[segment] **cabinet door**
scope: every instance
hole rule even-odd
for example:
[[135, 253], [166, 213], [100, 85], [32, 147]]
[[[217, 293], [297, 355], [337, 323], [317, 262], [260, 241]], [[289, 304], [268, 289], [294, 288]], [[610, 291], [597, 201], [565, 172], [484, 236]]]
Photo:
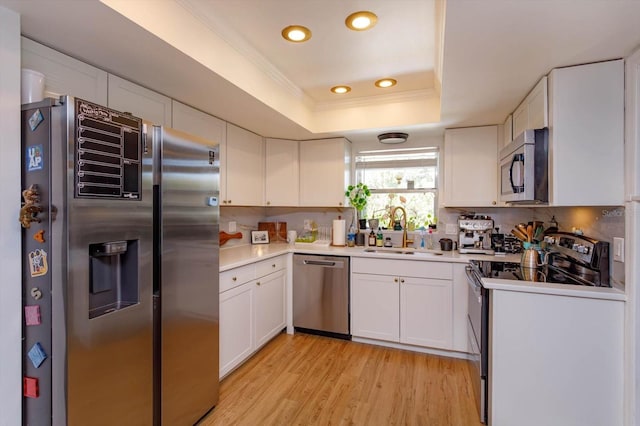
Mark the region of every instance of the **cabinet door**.
[[451, 349], [452, 345], [452, 282], [448, 280], [443, 280], [400, 277], [400, 342], [410, 344], [446, 349]]
[[515, 138], [528, 128], [529, 122], [528, 109], [528, 105], [525, 99], [516, 109], [512, 114], [513, 120], [513, 128], [512, 130], [513, 134], [513, 138]]
[[550, 204], [556, 206], [618, 206], [624, 204], [624, 60], [618, 60], [564, 68], [554, 69], [550, 75], [550, 156], [549, 187]]
[[391, 276], [366, 274], [352, 274], [351, 289], [351, 328], [353, 336], [398, 342], [400, 337], [399, 306], [399, 278]]
[[263, 141], [261, 136], [248, 131], [231, 124], [227, 124], [227, 134], [226, 155], [221, 166], [222, 171], [225, 175], [226, 189], [223, 185], [221, 193], [222, 205], [249, 206], [261, 206], [263, 202], [264, 178], [263, 172], [264, 168]]
[[237, 366], [253, 352], [254, 332], [255, 334], [253, 316], [255, 303], [254, 298], [255, 282], [250, 282], [220, 294], [220, 374], [222, 378]]
[[298, 141], [278, 139], [266, 139], [265, 144], [265, 205], [270, 206], [297, 206], [299, 202], [298, 198], [299, 194], [299, 175], [298, 158], [299, 152], [298, 145]]
[[513, 141], [513, 115], [510, 114], [507, 118], [503, 124], [502, 143], [498, 150], [506, 146]]
[[255, 295], [256, 300], [255, 307], [255, 349], [259, 348], [283, 330], [286, 324], [285, 313], [285, 285], [286, 275], [284, 270], [257, 279], [255, 285]]
[[124, 112], [128, 112], [136, 116], [152, 122], [153, 124], [171, 126], [171, 99], [158, 93], [111, 74], [108, 75], [108, 107]]
[[489, 207], [497, 205], [498, 191], [497, 179], [498, 169], [497, 140], [497, 125], [471, 128], [449, 129], [445, 130], [444, 149], [444, 161], [443, 206], [448, 207]]
[[344, 206], [346, 202], [344, 193], [350, 181], [351, 143], [342, 137], [333, 139], [301, 141], [299, 146], [300, 152], [300, 206], [333, 207], [339, 207]]
[[539, 81], [529, 94], [526, 99], [528, 114], [528, 129], [540, 129], [548, 126], [548, 94], [547, 77], [545, 76]]
[[172, 126], [173, 128], [217, 143], [221, 145], [226, 141], [226, 122], [215, 117], [195, 109], [189, 106], [173, 100], [172, 103]]
[[21, 41], [22, 67], [40, 72], [45, 75], [45, 97], [58, 97], [62, 95], [70, 95], [106, 106], [107, 102], [107, 73], [101, 70], [23, 37]]

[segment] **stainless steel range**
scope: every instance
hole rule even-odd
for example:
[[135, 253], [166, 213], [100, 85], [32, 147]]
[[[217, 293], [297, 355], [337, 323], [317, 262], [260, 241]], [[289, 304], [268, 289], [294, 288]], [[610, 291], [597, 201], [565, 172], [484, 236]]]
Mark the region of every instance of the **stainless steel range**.
[[490, 378], [488, 373], [489, 333], [489, 304], [491, 292], [482, 286], [482, 278], [531, 281], [533, 286], [545, 283], [579, 286], [594, 286], [611, 287], [609, 272], [609, 243], [584, 236], [563, 232], [555, 232], [545, 236], [546, 249], [539, 259], [540, 266], [536, 268], [522, 268], [520, 263], [493, 261], [472, 260], [466, 269], [467, 276], [470, 286], [468, 302], [468, 334], [472, 363], [476, 371], [472, 378], [481, 421], [486, 424], [489, 402], [489, 384]]

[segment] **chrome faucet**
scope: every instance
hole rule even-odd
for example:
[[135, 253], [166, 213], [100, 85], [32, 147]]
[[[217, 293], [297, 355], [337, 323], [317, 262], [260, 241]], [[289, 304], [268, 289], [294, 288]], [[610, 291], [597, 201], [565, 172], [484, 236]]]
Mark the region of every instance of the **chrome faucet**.
[[392, 225], [396, 218], [396, 211], [399, 210], [402, 212], [402, 217], [400, 220], [402, 224], [402, 231], [403, 229], [402, 238], [402, 248], [407, 248], [407, 243], [413, 243], [413, 240], [409, 240], [407, 237], [407, 218], [406, 211], [402, 206], [397, 206], [392, 208], [390, 215], [390, 220]]

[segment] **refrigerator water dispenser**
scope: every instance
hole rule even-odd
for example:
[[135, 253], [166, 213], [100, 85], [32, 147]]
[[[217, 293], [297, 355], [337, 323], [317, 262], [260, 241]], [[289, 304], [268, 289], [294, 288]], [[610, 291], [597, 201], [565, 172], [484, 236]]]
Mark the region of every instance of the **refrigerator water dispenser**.
[[90, 272], [89, 289], [89, 318], [92, 319], [139, 303], [138, 278], [138, 257], [137, 253], [138, 241], [134, 240], [97, 243], [89, 245]]

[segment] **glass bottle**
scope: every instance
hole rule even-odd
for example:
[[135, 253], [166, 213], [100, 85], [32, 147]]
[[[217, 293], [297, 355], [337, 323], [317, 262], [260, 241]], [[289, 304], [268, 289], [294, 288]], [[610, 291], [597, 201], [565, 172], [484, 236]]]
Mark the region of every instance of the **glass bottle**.
[[368, 240], [368, 245], [371, 246], [376, 246], [376, 239], [377, 241], [376, 235], [373, 229], [372, 229], [369, 235]]
[[376, 246], [379, 247], [383, 247], [383, 234], [381, 229], [379, 226], [378, 231], [376, 237]]

